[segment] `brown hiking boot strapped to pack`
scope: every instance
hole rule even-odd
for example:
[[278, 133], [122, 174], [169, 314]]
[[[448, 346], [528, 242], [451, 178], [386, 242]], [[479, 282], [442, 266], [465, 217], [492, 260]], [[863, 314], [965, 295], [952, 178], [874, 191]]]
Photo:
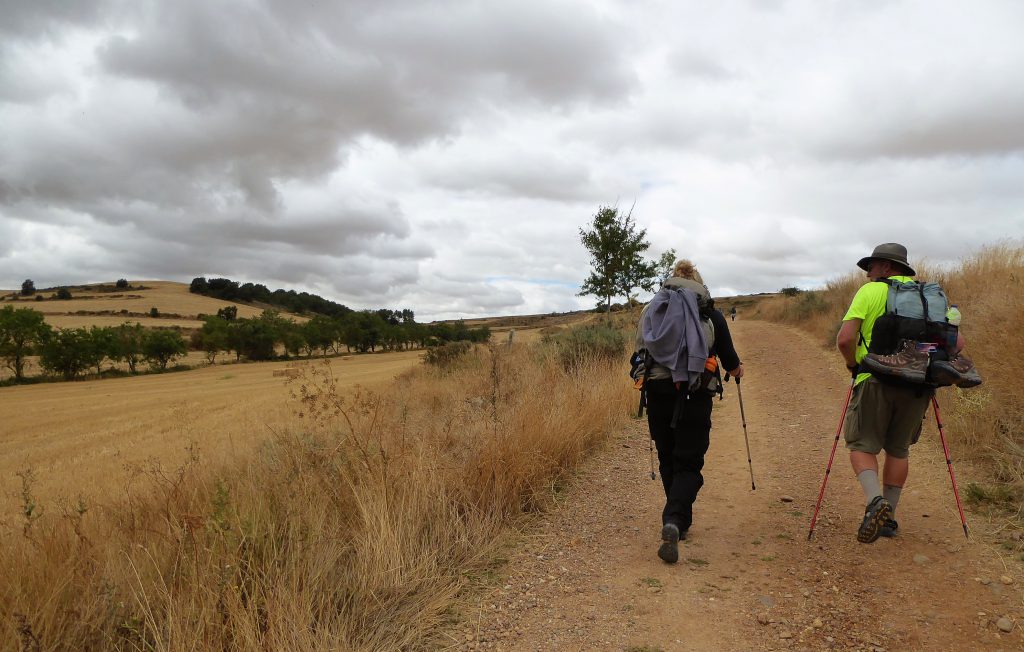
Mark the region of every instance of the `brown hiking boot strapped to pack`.
[[897, 377], [915, 383], [925, 383], [930, 360], [928, 352], [918, 350], [916, 342], [909, 340], [903, 340], [895, 353], [887, 355], [870, 353], [860, 362], [863, 369], [871, 373]]
[[940, 385], [955, 385], [962, 388], [970, 388], [981, 384], [982, 380], [973, 363], [967, 356], [961, 354], [948, 361], [937, 360], [932, 362], [931, 371], [933, 380]]

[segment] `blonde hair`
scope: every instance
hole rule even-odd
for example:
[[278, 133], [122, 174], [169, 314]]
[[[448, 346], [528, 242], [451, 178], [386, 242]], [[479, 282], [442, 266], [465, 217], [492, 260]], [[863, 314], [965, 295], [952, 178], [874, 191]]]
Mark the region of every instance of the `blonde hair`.
[[689, 279], [699, 283], [704, 284], [703, 279], [693, 263], [689, 260], [685, 259], [680, 259], [675, 264], [672, 271], [672, 276]]

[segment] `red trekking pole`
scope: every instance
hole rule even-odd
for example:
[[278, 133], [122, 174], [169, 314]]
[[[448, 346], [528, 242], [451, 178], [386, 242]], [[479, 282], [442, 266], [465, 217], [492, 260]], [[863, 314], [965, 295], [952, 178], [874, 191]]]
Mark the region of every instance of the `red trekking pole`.
[[949, 449], [944, 434], [943, 424], [940, 419], [939, 406], [933, 394], [932, 403], [935, 417], [944, 451], [946, 461], [952, 484], [954, 494], [965, 536], [969, 538], [968, 530], [958, 490]]
[[812, 538], [819, 511], [835, 454], [845, 418], [852, 395], [853, 390], [856, 383], [856, 372], [854, 372], [837, 428], [833, 445], [818, 498], [808, 534], [808, 541]]

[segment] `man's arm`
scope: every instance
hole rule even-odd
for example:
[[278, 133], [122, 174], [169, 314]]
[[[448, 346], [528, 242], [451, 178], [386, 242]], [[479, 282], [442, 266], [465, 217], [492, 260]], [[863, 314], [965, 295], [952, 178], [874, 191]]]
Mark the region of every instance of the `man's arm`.
[[851, 319], [843, 322], [841, 327], [837, 335], [836, 346], [843, 357], [847, 367], [852, 369], [857, 363], [856, 358], [856, 353], [862, 320], [860, 319]]

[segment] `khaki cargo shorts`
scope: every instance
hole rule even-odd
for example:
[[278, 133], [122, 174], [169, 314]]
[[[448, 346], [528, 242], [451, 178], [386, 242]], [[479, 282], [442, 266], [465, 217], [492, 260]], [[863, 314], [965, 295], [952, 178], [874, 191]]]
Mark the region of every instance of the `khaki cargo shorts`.
[[875, 454], [884, 449], [887, 454], [895, 458], [908, 458], [910, 446], [919, 440], [923, 419], [933, 394], [932, 388], [901, 387], [884, 384], [872, 377], [857, 385], [854, 390], [845, 423], [845, 436], [846, 446], [849, 450]]

